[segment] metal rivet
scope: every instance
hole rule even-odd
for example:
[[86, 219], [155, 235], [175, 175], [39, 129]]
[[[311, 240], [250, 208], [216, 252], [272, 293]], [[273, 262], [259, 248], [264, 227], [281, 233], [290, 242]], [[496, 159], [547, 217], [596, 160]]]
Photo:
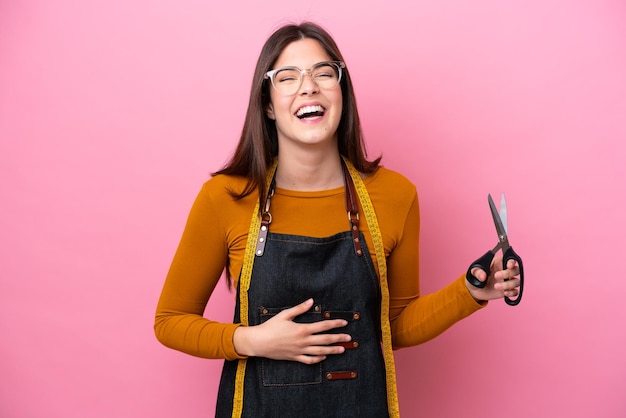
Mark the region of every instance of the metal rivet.
[[261, 229], [261, 231], [266, 231], [267, 229], [267, 227], [266, 226], [262, 226]]
[[356, 243], [360, 242], [359, 238], [355, 238], [354, 241], [354, 242], [358, 242]]
[[358, 313], [354, 313], [353, 315], [353, 319], [355, 320], [359, 320], [360, 318], [360, 314]]
[[351, 378], [356, 378], [357, 374], [356, 372], [351, 372], [350, 374]]
[[362, 255], [362, 251], [361, 250], [358, 250], [356, 251], [357, 255], [360, 255], [358, 256]]
[[324, 314], [324, 318], [330, 318], [331, 316], [329, 312], [325, 312]]
[[259, 242], [262, 242], [260, 243], [264, 242], [264, 238], [262, 237], [260, 237], [259, 240]]
[[257, 253], [257, 255], [262, 255], [263, 253], [263, 251], [262, 250], [258, 250]]
[[314, 308], [315, 311], [318, 312], [321, 310], [321, 306], [320, 305], [316, 305]]
[[332, 374], [330, 373], [326, 373], [326, 378], [327, 380], [331, 380], [332, 378]]
[[358, 348], [359, 344], [357, 341], [354, 341], [352, 344], [354, 348]]

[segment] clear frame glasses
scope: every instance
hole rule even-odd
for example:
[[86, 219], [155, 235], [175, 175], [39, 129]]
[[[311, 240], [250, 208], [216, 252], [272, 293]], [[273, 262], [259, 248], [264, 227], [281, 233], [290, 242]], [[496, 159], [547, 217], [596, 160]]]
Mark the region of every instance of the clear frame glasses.
[[341, 61], [324, 61], [315, 64], [309, 69], [303, 69], [293, 66], [282, 67], [269, 71], [265, 74], [264, 79], [269, 79], [277, 92], [284, 95], [292, 95], [298, 92], [302, 84], [305, 73], [309, 75], [319, 88], [324, 89], [332, 88], [340, 83], [342, 76], [342, 71], [345, 67], [345, 63]]

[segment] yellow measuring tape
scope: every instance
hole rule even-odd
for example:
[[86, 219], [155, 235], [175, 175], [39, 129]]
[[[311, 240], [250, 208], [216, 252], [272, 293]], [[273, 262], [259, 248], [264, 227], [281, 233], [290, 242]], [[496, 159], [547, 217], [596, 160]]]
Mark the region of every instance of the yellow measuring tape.
[[394, 418], [399, 417], [399, 404], [397, 394], [395, 364], [392, 348], [391, 330], [389, 318], [389, 292], [387, 278], [387, 268], [383, 242], [375, 211], [365, 185], [359, 173], [349, 161], [345, 160], [347, 167], [355, 185], [356, 191], [362, 206], [372, 239], [378, 267], [381, 292], [381, 323], [383, 346], [383, 352], [386, 370], [386, 383], [388, 408], [390, 417]]
[[[387, 403], [390, 417], [395, 418], [399, 417], [399, 407], [396, 384], [395, 364], [392, 350], [391, 329], [389, 319], [389, 296], [386, 261], [382, 237], [372, 202], [360, 174], [348, 160], [344, 158], [347, 167], [356, 189], [373, 242], [378, 267], [381, 292], [381, 323], [383, 346], [383, 353], [386, 370]], [[252, 215], [239, 286], [240, 320], [243, 326], [248, 326], [248, 295], [260, 226], [261, 219], [258, 213], [260, 205], [258, 201]], [[238, 361], [235, 382], [232, 417], [241, 418], [243, 409], [244, 380], [247, 361], [243, 359]], [[268, 171], [266, 182], [266, 190], [268, 190], [277, 166], [276, 160]]]
[[[243, 326], [248, 326], [248, 292], [250, 284], [255, 255], [255, 251], [258, 239], [260, 228], [261, 218], [259, 214], [260, 203], [257, 201], [252, 215], [241, 274], [239, 281], [240, 321]], [[244, 380], [247, 362], [246, 358], [238, 361], [235, 379], [235, 386], [233, 402], [232, 418], [241, 417], [243, 406]], [[275, 173], [277, 165], [277, 159], [267, 172], [265, 190], [268, 190]]]

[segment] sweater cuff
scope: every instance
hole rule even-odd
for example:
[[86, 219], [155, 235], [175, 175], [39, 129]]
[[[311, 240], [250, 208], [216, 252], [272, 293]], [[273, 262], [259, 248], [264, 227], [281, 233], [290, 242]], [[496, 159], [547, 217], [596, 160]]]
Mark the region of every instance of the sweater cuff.
[[465, 283], [466, 279], [466, 274], [462, 274], [454, 283], [454, 286], [457, 293], [460, 297], [458, 299], [462, 301], [464, 309], [472, 313], [483, 308], [487, 306], [488, 301], [476, 300], [471, 294]]
[[243, 326], [240, 324], [229, 324], [229, 326], [224, 330], [222, 344], [224, 348], [225, 360], [235, 360], [244, 359], [248, 356], [243, 356], [237, 353], [235, 349], [233, 339], [235, 330], [240, 326]]

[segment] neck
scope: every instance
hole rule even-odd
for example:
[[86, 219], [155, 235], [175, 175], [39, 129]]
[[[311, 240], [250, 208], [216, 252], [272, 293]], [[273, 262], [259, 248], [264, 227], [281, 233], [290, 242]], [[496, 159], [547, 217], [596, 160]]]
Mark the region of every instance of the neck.
[[315, 154], [307, 153], [303, 155], [281, 155], [279, 150], [278, 162], [279, 161], [276, 174], [276, 186], [285, 189], [303, 191], [311, 191], [326, 190], [343, 186], [343, 175], [341, 163], [341, 158], [338, 152], [336, 151], [330, 155]]

